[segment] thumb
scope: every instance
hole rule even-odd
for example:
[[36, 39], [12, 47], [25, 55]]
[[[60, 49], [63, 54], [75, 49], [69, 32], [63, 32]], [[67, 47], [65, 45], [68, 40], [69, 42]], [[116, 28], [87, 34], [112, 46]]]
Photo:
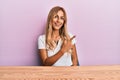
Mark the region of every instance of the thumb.
[[70, 38], [70, 40], [72, 40], [77, 36], [72, 36], [74, 37]]

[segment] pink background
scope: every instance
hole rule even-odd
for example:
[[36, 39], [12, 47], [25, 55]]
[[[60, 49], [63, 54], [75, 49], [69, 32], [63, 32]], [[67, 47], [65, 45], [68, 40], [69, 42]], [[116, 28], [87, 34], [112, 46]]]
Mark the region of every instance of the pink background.
[[47, 16], [50, 9], [55, 6], [60, 6], [64, 7], [67, 13], [68, 17], [68, 27], [70, 32], [76, 35], [77, 45], [76, 43], [79, 61], [81, 66], [86, 65], [111, 65], [120, 64], [120, 0], [58, 0], [7, 0], [0, 0], [0, 65], [3, 66], [23, 66], [21, 65], [28, 66], [33, 66], [40, 65], [40, 59], [38, 53], [37, 46], [37, 42], [38, 36], [44, 33], [45, 29], [45, 25]]

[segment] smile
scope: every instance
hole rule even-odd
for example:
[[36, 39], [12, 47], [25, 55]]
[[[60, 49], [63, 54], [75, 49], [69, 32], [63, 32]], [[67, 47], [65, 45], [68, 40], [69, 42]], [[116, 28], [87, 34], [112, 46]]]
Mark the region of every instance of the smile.
[[57, 23], [55, 23], [55, 26], [61, 26], [63, 24]]

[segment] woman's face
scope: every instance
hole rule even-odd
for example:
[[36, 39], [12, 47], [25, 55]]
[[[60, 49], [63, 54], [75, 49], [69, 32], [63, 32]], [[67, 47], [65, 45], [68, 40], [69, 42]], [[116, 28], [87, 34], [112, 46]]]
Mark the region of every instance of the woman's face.
[[60, 10], [57, 12], [58, 13], [54, 15], [52, 21], [52, 26], [54, 30], [58, 30], [63, 26], [65, 19], [64, 14], [62, 10]]

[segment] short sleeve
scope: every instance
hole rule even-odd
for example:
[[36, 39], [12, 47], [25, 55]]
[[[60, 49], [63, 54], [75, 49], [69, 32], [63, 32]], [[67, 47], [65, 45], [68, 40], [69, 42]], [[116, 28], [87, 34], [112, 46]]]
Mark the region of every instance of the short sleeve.
[[[75, 38], [72, 40], [72, 44], [75, 44], [76, 43], [76, 39]], [[70, 33], [68, 33], [71, 39], [74, 35]]]
[[45, 35], [40, 35], [38, 39], [38, 49], [45, 49]]

